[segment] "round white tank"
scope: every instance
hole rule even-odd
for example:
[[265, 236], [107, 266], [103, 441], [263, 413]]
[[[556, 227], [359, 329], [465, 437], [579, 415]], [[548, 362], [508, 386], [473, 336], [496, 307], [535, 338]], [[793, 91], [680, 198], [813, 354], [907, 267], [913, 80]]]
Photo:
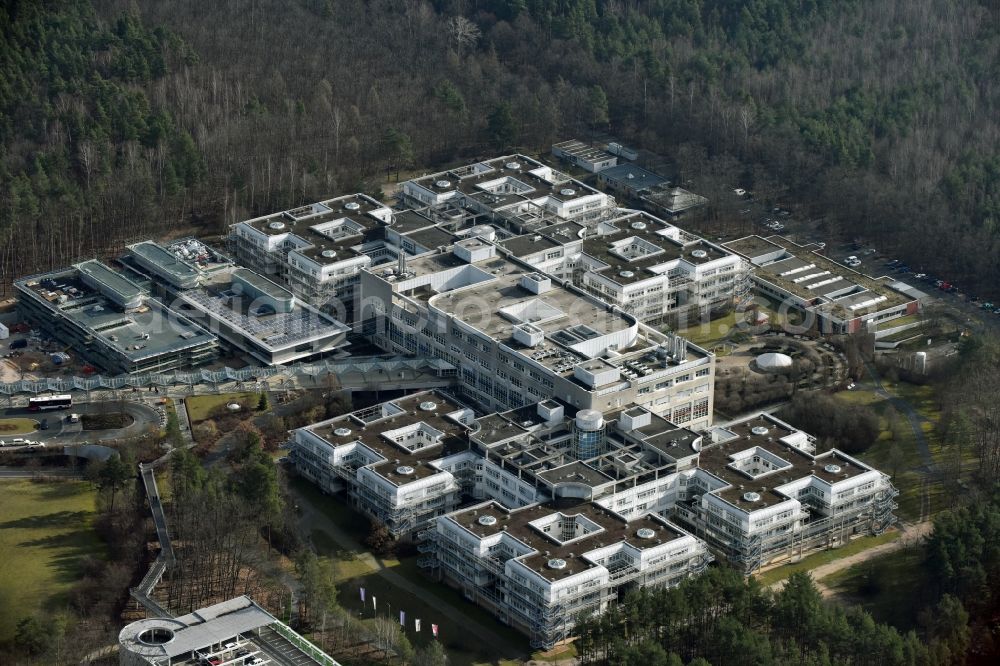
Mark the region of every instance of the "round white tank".
[[593, 431], [600, 430], [603, 426], [603, 415], [599, 410], [586, 409], [578, 411], [575, 418], [576, 427], [581, 430], [588, 431]]
[[496, 237], [495, 229], [489, 225], [476, 225], [471, 230], [470, 236], [482, 238], [488, 241], [494, 241]]

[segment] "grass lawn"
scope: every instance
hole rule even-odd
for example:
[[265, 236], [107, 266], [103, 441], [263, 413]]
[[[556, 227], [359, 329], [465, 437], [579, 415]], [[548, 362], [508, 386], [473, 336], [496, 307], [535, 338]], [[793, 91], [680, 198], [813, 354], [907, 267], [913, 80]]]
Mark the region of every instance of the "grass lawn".
[[869, 548], [893, 541], [900, 536], [900, 532], [893, 530], [878, 536], [869, 536], [857, 538], [845, 545], [838, 548], [829, 549], [811, 554], [798, 562], [779, 566], [756, 575], [761, 584], [767, 586], [785, 579], [794, 573], [801, 571], [808, 571], [842, 558], [856, 554]]
[[914, 628], [916, 624], [915, 610], [925, 605], [926, 600], [922, 598], [925, 587], [925, 574], [921, 567], [922, 552], [921, 548], [906, 548], [837, 572], [822, 579], [823, 583], [837, 592], [844, 595], [848, 601], [859, 604], [878, 621], [888, 623], [903, 631]]
[[244, 405], [251, 413], [255, 411], [260, 397], [258, 392], [235, 392], [215, 395], [203, 395], [187, 397], [186, 402], [189, 419], [193, 425], [207, 419], [214, 410], [231, 402], [236, 402]]
[[547, 652], [536, 652], [531, 657], [533, 661], [548, 662], [555, 662], [564, 659], [576, 658], [577, 652], [575, 643], [571, 643], [563, 646], [558, 646]]
[[[406, 636], [418, 647], [431, 639], [430, 623], [440, 624], [441, 639], [448, 652], [451, 666], [470, 666], [483, 663], [495, 663], [498, 653], [511, 657], [530, 652], [527, 638], [502, 624], [492, 615], [464, 598], [462, 594], [425, 576], [416, 564], [416, 556], [381, 559], [383, 566], [406, 579], [422, 591], [418, 598], [398, 588], [375, 571], [369, 563], [357, 557], [362, 551], [344, 547], [322, 529], [312, 530], [311, 536], [318, 553], [331, 559], [336, 573], [340, 603], [346, 609], [367, 618], [373, 617], [371, 597], [376, 597], [380, 614], [388, 614], [390, 606], [397, 620], [399, 610], [405, 610], [409, 619], [421, 618], [424, 629], [419, 634], [412, 632], [412, 622]], [[337, 499], [322, 494], [313, 484], [293, 476], [288, 483], [293, 492], [302, 495], [356, 541], [363, 541], [369, 530], [368, 519]], [[487, 627], [504, 638], [504, 645], [489, 647], [436, 611], [445, 606], [456, 608], [465, 616]], [[360, 587], [365, 587], [367, 603], [363, 610], [360, 598]]]
[[87, 556], [103, 557], [104, 547], [91, 527], [95, 512], [96, 492], [89, 483], [77, 481], [38, 483], [27, 480], [2, 480], [0, 484], [0, 567], [0, 643], [9, 641], [19, 620], [25, 616], [46, 608], [58, 608], [65, 594], [78, 580], [80, 561]]
[[731, 312], [724, 316], [710, 321], [696, 323], [677, 331], [679, 335], [697, 345], [710, 349], [724, 341], [737, 325], [736, 320], [736, 312]]
[[0, 437], [26, 434], [34, 432], [37, 428], [38, 424], [37, 420], [26, 418], [4, 418], [0, 420]]
[[853, 390], [848, 390], [840, 391], [834, 394], [836, 399], [852, 404], [869, 406], [873, 407], [885, 401], [885, 399], [872, 391], [861, 389], [863, 388], [859, 387]]
[[924, 316], [920, 314], [913, 314], [883, 322], [879, 322], [878, 328], [882, 330], [886, 330], [910, 324], [918, 323], [924, 321]]
[[[408, 620], [407, 636], [417, 648], [431, 640], [430, 623], [438, 624], [440, 628], [439, 638], [447, 650], [450, 666], [469, 666], [482, 663], [492, 663], [501, 653], [505, 659], [530, 652], [527, 638], [502, 624], [492, 615], [464, 598], [462, 594], [443, 584], [427, 578], [417, 567], [415, 558], [402, 559], [392, 570], [420, 588], [422, 593], [417, 597], [396, 587], [384, 578], [374, 573], [342, 582], [338, 587], [340, 603], [345, 608], [366, 618], [374, 617], [371, 600], [373, 596], [377, 599], [379, 615], [389, 615], [398, 619], [399, 610], [405, 610]], [[446, 606], [457, 608], [463, 615], [504, 637], [504, 645], [485, 645], [474, 635], [440, 614], [437, 609]], [[412, 632], [412, 619], [421, 618], [423, 630], [419, 633]], [[362, 586], [366, 591], [366, 605], [361, 604], [359, 591]]]

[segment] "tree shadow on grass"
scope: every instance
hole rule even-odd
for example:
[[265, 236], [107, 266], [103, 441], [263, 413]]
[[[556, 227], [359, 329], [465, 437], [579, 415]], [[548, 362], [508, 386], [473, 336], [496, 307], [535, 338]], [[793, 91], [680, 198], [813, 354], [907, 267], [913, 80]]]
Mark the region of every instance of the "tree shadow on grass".
[[20, 545], [25, 548], [48, 549], [58, 551], [51, 559], [50, 567], [55, 570], [54, 581], [64, 584], [76, 582], [79, 578], [82, 566], [86, 558], [99, 555], [95, 546], [96, 537], [92, 531], [85, 527], [25, 542]]
[[67, 510], [27, 517], [0, 523], [0, 529], [49, 529], [86, 524], [93, 512], [89, 511], [71, 511]]
[[48, 500], [71, 498], [90, 493], [93, 489], [90, 484], [74, 480], [62, 482], [58, 481], [48, 481], [41, 484], [40, 498]]

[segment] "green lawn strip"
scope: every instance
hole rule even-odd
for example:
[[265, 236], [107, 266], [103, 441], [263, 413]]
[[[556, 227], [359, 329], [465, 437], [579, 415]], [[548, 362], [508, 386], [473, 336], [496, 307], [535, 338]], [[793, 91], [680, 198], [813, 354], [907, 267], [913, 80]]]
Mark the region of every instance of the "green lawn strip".
[[0, 643], [10, 641], [18, 620], [41, 610], [58, 608], [64, 603], [66, 594], [79, 579], [81, 562], [88, 556], [102, 557], [106, 550], [92, 528], [95, 512], [96, 493], [90, 483], [78, 481], [39, 483], [27, 480], [2, 480], [0, 484], [0, 577]]
[[844, 402], [851, 404], [864, 405], [872, 407], [879, 405], [885, 402], [885, 398], [871, 391], [859, 387], [858, 389], [840, 391], [835, 394], [835, 398]]
[[821, 582], [836, 592], [843, 594], [848, 601], [859, 604], [879, 621], [888, 623], [904, 631], [914, 627], [916, 623], [915, 610], [923, 605], [921, 595], [925, 585], [925, 572], [921, 569], [922, 549], [911, 547], [892, 552], [827, 576]]
[[4, 418], [0, 420], [0, 439], [31, 433], [37, 431], [38, 423], [35, 419], [25, 418]]
[[[339, 585], [341, 605], [358, 617], [373, 618], [372, 598], [377, 599], [377, 613], [398, 620], [400, 610], [405, 611], [407, 620], [406, 635], [417, 648], [433, 639], [430, 624], [439, 624], [440, 639], [450, 655], [449, 664], [453, 666], [468, 666], [485, 661], [489, 664], [499, 652], [514, 654], [528, 652], [527, 638], [503, 625], [494, 617], [447, 586], [429, 579], [420, 573], [413, 557], [400, 562], [392, 571], [402, 576], [422, 590], [419, 597], [396, 587], [386, 579], [375, 573], [345, 581]], [[474, 634], [442, 615], [437, 609], [450, 605], [469, 619], [486, 627], [505, 638], [505, 645], [486, 645]], [[418, 634], [413, 629], [413, 619], [421, 618], [422, 628]], [[359, 594], [362, 586], [366, 592], [366, 601], [363, 606]]]
[[884, 381], [883, 385], [890, 393], [908, 402], [918, 413], [921, 417], [934, 423], [938, 422], [941, 416], [941, 412], [935, 400], [935, 387], [930, 384], [918, 385], [905, 382], [894, 382]]
[[[311, 534], [311, 539], [318, 552], [323, 556], [329, 557], [333, 564], [337, 583], [371, 574], [377, 570], [370, 563], [360, 557], [361, 552], [345, 550], [337, 543], [324, 530], [314, 530]], [[391, 566], [399, 561], [384, 561], [386, 566]]]
[[187, 397], [186, 402], [189, 418], [193, 425], [208, 418], [215, 409], [231, 402], [236, 402], [245, 405], [245, 409], [251, 412], [256, 410], [260, 394], [256, 392], [236, 392], [214, 395], [202, 395]]
[[696, 323], [677, 331], [678, 334], [693, 343], [703, 347], [710, 348], [719, 344], [728, 337], [736, 325], [736, 312], [731, 312], [725, 316], [709, 321]]
[[532, 661], [549, 662], [554, 662], [566, 659], [576, 658], [577, 652], [575, 643], [571, 643], [566, 645], [557, 647], [552, 650], [545, 652], [535, 652], [531, 657]]
[[878, 326], [880, 330], [885, 330], [916, 323], [924, 321], [924, 316], [920, 314], [914, 314], [882, 322], [880, 322]]
[[824, 550], [810, 555], [798, 562], [779, 566], [761, 573], [757, 577], [761, 584], [767, 586], [785, 579], [794, 573], [801, 571], [808, 571], [837, 560], [859, 553], [876, 546], [893, 541], [901, 535], [898, 531], [892, 530], [881, 535], [856, 538], [849, 543], [838, 548]]
[[306, 497], [317, 508], [339, 527], [360, 543], [369, 534], [370, 522], [368, 518], [336, 498], [325, 494], [313, 484], [297, 476], [292, 476], [289, 480], [289, 486], [291, 490]]

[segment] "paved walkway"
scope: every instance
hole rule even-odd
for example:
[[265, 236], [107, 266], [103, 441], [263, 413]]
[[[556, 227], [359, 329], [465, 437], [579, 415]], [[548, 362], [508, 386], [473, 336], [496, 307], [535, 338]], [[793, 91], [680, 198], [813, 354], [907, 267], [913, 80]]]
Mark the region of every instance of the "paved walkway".
[[[925, 520], [915, 524], [901, 526], [902, 533], [900, 537], [890, 542], [878, 545], [863, 551], [814, 568], [808, 572], [811, 576], [822, 597], [827, 598], [837, 596], [839, 593], [825, 585], [822, 580], [830, 575], [864, 562], [909, 547], [918, 545], [932, 531], [933, 525], [932, 520]], [[771, 584], [770, 589], [778, 591], [784, 587], [787, 579]]]
[[906, 418], [914, 435], [918, 450], [926, 468], [926, 472], [932, 473], [937, 471], [937, 466], [930, 450], [928, 441], [922, 427], [926, 419], [920, 415], [908, 401], [892, 394], [884, 387], [877, 373], [871, 364], [866, 364], [867, 371], [875, 387], [874, 392], [889, 401], [891, 405], [903, 414]]
[[[426, 600], [427, 592], [403, 576], [386, 567], [383, 562], [375, 557], [350, 535], [341, 528], [307, 498], [299, 493], [294, 493], [302, 513], [301, 522], [310, 528], [318, 529], [324, 532], [341, 547], [354, 553], [380, 577], [393, 586], [409, 594]], [[444, 604], [437, 605], [428, 600], [443, 615], [464, 631], [473, 634], [480, 640], [496, 649], [509, 644], [509, 641], [493, 631], [488, 627], [473, 620], [459, 608]], [[504, 655], [510, 657], [516, 655]]]
[[34, 468], [32, 469], [20, 467], [0, 467], [0, 478], [7, 479], [42, 478], [57, 478], [84, 479], [84, 473], [82, 469], [53, 468]]

